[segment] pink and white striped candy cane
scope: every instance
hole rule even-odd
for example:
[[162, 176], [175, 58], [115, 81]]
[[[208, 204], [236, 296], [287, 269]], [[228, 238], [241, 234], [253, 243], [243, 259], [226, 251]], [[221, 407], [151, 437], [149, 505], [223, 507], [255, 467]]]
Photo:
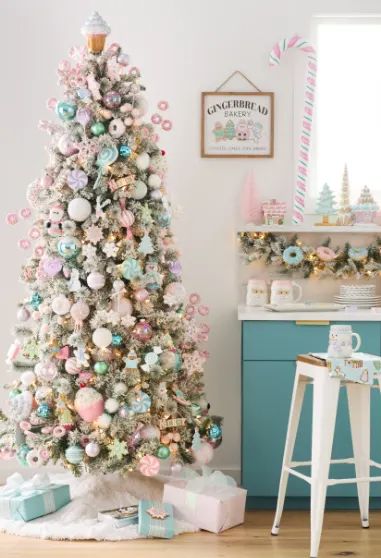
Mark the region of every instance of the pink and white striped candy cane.
[[292, 221], [295, 225], [304, 222], [305, 198], [307, 187], [312, 124], [313, 113], [315, 97], [315, 92], [317, 68], [317, 61], [315, 49], [308, 41], [295, 34], [291, 38], [287, 38], [280, 41], [273, 47], [269, 57], [269, 62], [271, 66], [279, 65], [281, 58], [286, 51], [291, 48], [298, 49], [307, 54], [307, 65], [304, 92], [304, 99], [303, 116], [299, 140], [296, 174], [296, 181], [294, 193]]

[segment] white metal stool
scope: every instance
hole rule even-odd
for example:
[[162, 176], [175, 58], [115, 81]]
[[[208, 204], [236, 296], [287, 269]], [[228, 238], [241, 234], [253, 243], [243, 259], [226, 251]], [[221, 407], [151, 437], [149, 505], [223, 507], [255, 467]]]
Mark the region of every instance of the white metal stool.
[[[331, 485], [357, 483], [357, 487], [362, 526], [365, 528], [369, 527], [369, 482], [381, 482], [381, 476], [370, 478], [370, 466], [381, 469], [381, 464], [375, 462], [370, 459], [370, 393], [371, 385], [345, 381], [339, 377], [330, 377], [328, 369], [323, 361], [307, 355], [299, 355], [297, 359], [296, 374], [293, 392], [279, 488], [277, 506], [271, 535], [278, 535], [284, 504], [288, 479], [290, 474], [302, 479], [311, 485], [311, 558], [317, 558], [322, 530], [327, 488]], [[339, 390], [342, 385], [346, 385], [347, 393], [354, 458], [331, 460], [332, 448], [338, 404]], [[312, 461], [296, 462], [292, 460], [294, 448], [306, 385], [313, 383], [312, 457]], [[355, 464], [356, 478], [336, 479], [329, 479], [330, 464]], [[311, 464], [311, 476], [304, 475], [294, 468]], [[381, 391], [380, 379], [377, 375], [378, 387]]]

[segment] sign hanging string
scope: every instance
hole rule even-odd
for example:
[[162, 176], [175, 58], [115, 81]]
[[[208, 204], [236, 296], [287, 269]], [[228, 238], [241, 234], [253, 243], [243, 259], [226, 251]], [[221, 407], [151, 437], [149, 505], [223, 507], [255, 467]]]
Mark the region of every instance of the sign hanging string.
[[238, 70], [236, 70], [230, 75], [217, 87], [215, 91], [217, 92], [221, 90], [235, 75], [239, 75], [249, 83], [253, 88], [259, 92], [261, 92], [261, 91], [244, 73]]

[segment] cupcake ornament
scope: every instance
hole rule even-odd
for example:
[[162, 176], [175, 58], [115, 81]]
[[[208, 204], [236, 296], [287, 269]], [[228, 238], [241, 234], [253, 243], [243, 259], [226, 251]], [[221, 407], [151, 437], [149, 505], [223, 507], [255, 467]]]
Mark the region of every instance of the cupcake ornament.
[[81, 33], [87, 38], [87, 47], [89, 51], [94, 54], [98, 54], [102, 52], [104, 48], [105, 42], [107, 35], [111, 32], [110, 28], [96, 10], [86, 21], [81, 29]]

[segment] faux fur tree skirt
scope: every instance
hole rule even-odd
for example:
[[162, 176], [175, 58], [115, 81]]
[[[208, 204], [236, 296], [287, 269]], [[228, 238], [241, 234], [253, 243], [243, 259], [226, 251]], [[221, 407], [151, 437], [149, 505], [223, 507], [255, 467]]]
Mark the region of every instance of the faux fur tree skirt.
[[[72, 501], [61, 509], [56, 512], [28, 522], [8, 520], [0, 518], [0, 531], [15, 535], [38, 538], [61, 540], [123, 540], [140, 538], [136, 525], [117, 528], [106, 522], [97, 522], [97, 515], [99, 511], [112, 509], [138, 503], [136, 502], [140, 499], [162, 500], [163, 483], [158, 480], [145, 477], [135, 473], [130, 474], [127, 478], [118, 475], [90, 476], [75, 479], [69, 473], [50, 475], [51, 482], [69, 484], [71, 493]], [[188, 523], [175, 519], [175, 528], [176, 534], [198, 531], [195, 527]]]

